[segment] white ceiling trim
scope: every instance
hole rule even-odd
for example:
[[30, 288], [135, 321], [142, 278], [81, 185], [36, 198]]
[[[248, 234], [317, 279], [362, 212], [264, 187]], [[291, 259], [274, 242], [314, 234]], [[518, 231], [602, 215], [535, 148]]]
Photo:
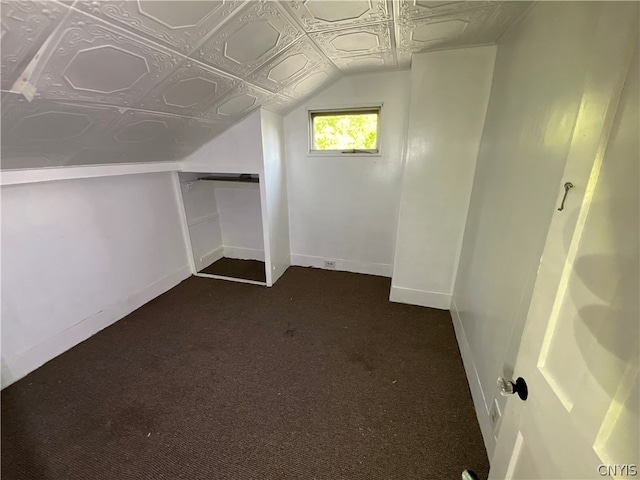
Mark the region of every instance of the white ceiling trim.
[[50, 168], [3, 170], [0, 176], [0, 185], [4, 186], [25, 184], [74, 179], [152, 173], [181, 171], [182, 166], [182, 162], [149, 162], [142, 164], [123, 164], [87, 166], [87, 165]]

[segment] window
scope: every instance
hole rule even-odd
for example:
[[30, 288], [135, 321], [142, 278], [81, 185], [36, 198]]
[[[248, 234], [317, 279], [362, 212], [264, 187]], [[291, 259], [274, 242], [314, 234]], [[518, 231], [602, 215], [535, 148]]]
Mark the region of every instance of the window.
[[317, 111], [310, 111], [311, 135], [311, 152], [354, 153], [363, 153], [370, 154], [379, 152], [378, 130], [380, 111], [380, 106], [371, 108]]

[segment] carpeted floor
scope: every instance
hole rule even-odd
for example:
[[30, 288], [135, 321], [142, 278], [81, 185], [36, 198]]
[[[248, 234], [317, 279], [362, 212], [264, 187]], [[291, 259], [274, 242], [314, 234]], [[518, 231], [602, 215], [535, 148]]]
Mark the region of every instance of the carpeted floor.
[[246, 260], [226, 258], [222, 258], [200, 271], [200, 273], [205, 273], [255, 281], [266, 282], [265, 263], [257, 260]]
[[459, 480], [463, 469], [470, 468], [486, 479], [488, 463], [448, 312], [388, 302], [389, 278], [293, 267], [271, 288], [193, 277], [108, 328], [55, 359], [2, 392], [2, 480], [238, 479], [403, 479]]

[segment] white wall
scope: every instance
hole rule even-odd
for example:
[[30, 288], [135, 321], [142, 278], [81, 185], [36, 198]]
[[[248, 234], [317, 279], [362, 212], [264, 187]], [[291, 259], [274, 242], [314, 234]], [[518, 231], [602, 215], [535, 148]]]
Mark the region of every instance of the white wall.
[[6, 386], [172, 287], [189, 276], [190, 270], [178, 211], [177, 188], [171, 173], [144, 174], [2, 186], [2, 385]]
[[264, 236], [262, 217], [260, 186], [256, 183], [222, 182], [212, 182], [215, 186], [215, 198], [218, 211], [222, 235], [223, 251], [225, 257], [230, 258], [249, 259], [265, 261]]
[[599, 67], [611, 53], [599, 48], [605, 38], [619, 38], [621, 52], [627, 37], [622, 24], [606, 29], [600, 20], [601, 12], [625, 3], [589, 2], [540, 2], [499, 43], [490, 101], [477, 166], [452, 306], [455, 327], [485, 443], [491, 457], [495, 439], [489, 419], [489, 409], [495, 397], [500, 405], [504, 405], [504, 398], [496, 395], [495, 379], [502, 374], [509, 378], [515, 375], [513, 369], [539, 263], [550, 222], [562, 193], [563, 174], [569, 149], [576, 155], [589, 154], [586, 145], [601, 136], [603, 114], [583, 118], [581, 104], [591, 106], [592, 95], [600, 98], [608, 93], [601, 90], [602, 79], [620, 73], [612, 69]]
[[191, 176], [187, 174], [180, 174], [180, 184], [192, 252], [196, 271], [202, 270], [223, 256], [223, 242], [220, 222], [215, 199], [215, 182], [209, 181], [198, 181], [197, 178], [202, 175]]
[[282, 116], [262, 109], [261, 114], [263, 155], [264, 159], [264, 172], [261, 192], [262, 196], [263, 216], [268, 224], [267, 228], [268, 234], [265, 239], [267, 257], [270, 259], [267, 276], [267, 284], [272, 285], [281, 276], [291, 263], [290, 250], [290, 239], [286, 166], [284, 148], [284, 125]]
[[195, 172], [236, 173], [253, 173], [258, 174], [262, 172], [263, 160], [260, 108], [247, 117], [184, 159], [182, 165], [184, 171]]
[[390, 300], [444, 309], [449, 309], [464, 230], [476, 161], [490, 92], [496, 49], [495, 45], [425, 53], [412, 55], [411, 94], [406, 161], [404, 171]]
[[[343, 78], [302, 105], [285, 117], [285, 132], [292, 264], [323, 267], [323, 259], [336, 260], [336, 269], [391, 276], [400, 187], [401, 171], [406, 132], [409, 84], [409, 71], [358, 75]], [[307, 109], [371, 105], [384, 102], [380, 118], [381, 144], [382, 156], [309, 156], [309, 130]]]

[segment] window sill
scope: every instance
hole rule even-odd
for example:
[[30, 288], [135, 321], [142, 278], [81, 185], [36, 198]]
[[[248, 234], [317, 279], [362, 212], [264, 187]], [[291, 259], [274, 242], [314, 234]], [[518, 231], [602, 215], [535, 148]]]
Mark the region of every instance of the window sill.
[[339, 158], [348, 157], [381, 157], [382, 153], [379, 151], [375, 153], [343, 153], [340, 151], [308, 151], [307, 154], [308, 157], [341, 157]]

